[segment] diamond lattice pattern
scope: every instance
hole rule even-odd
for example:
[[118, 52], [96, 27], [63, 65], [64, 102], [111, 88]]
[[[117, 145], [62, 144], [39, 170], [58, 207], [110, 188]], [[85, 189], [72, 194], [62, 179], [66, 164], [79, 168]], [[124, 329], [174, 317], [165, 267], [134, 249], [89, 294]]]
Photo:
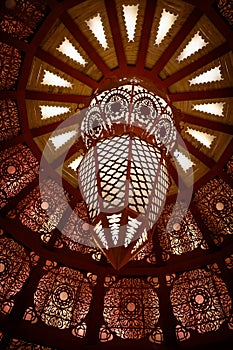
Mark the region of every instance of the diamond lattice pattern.
[[156, 176], [157, 170], [158, 172], [159, 159], [161, 156], [160, 152], [157, 154], [154, 147], [139, 139], [135, 138], [132, 142], [132, 157], [130, 179], [129, 206], [132, 209], [140, 213], [145, 214], [147, 209], [148, 201], [152, 193], [153, 186]]
[[[145, 142], [137, 137], [130, 137], [130, 135], [122, 135], [121, 137], [117, 136], [99, 142], [95, 147], [97, 149], [92, 148], [84, 158], [79, 170], [79, 175], [83, 192], [89, 211], [90, 219], [94, 220], [100, 212], [100, 205], [102, 210], [112, 212], [119, 212], [128, 207], [135, 212], [147, 216], [149, 225], [156, 220], [161, 210], [161, 206], [163, 206], [169, 184], [169, 180], [165, 164], [160, 164], [161, 153], [159, 149], [152, 145]], [[127, 196], [127, 174], [129, 171], [129, 193]], [[98, 184], [100, 187], [102, 195], [98, 198]], [[100, 201], [97, 205], [98, 200]]]
[[105, 140], [97, 146], [98, 159], [100, 175], [100, 179], [103, 202], [104, 209], [118, 208], [123, 207], [125, 202], [126, 177], [128, 161], [128, 152], [130, 139], [128, 135], [120, 137], [115, 137], [111, 139], [107, 139]]
[[151, 228], [158, 218], [162, 210], [165, 203], [167, 191], [170, 183], [170, 179], [167, 170], [166, 166], [164, 160], [161, 165], [160, 172], [158, 175], [156, 184], [152, 198], [151, 205], [149, 208], [149, 214], [148, 219], [149, 225]]
[[80, 165], [79, 170], [79, 180], [80, 186], [84, 196], [88, 209], [90, 218], [93, 219], [98, 215], [99, 211], [98, 192], [97, 187], [97, 183], [95, 171], [95, 164], [94, 151], [92, 148], [87, 154], [84, 158]]

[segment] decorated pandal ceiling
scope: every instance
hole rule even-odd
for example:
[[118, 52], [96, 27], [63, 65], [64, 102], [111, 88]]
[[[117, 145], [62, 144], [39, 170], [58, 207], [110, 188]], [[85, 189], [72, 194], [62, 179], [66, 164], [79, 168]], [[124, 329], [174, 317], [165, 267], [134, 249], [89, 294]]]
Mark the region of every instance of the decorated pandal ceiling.
[[[233, 167], [232, 150], [233, 77], [232, 38], [232, 2], [225, 0], [216, 1], [174, 0], [83, 0], [1, 0], [0, 5], [0, 139], [0, 196], [1, 200], [0, 239], [0, 347], [4, 349], [88, 349], [92, 346], [97, 349], [180, 349], [212, 348], [214, 343], [229, 350], [233, 337], [233, 323], [232, 302], [233, 295], [232, 180]], [[159, 118], [168, 113], [178, 135], [172, 155], [166, 157], [166, 168], [170, 178], [163, 209], [150, 234], [141, 236], [138, 245], [133, 245], [128, 261], [116, 268], [103, 248], [86, 239], [90, 214], [81, 196], [82, 190], [77, 168], [88, 153], [88, 135], [84, 129], [83, 118], [90, 105], [94, 107], [100, 96], [110, 96], [108, 103], [127, 100], [126, 96], [133, 85], [139, 95], [136, 106], [157, 108]], [[148, 186], [148, 177], [139, 175], [138, 166], [150, 169], [148, 151], [146, 161], [139, 157], [134, 165], [135, 185]], [[100, 154], [103, 159], [112, 153], [105, 148], [98, 122], [93, 119], [89, 130], [100, 131]], [[108, 173], [113, 171], [114, 165], [109, 158], [109, 165], [104, 168], [104, 184], [108, 184]], [[110, 139], [111, 146], [126, 143], [118, 133]], [[146, 204], [137, 195], [134, 206], [140, 212]], [[123, 180], [122, 165], [115, 173], [118, 182]], [[151, 146], [159, 158], [161, 147], [160, 143]], [[143, 142], [135, 138], [134, 143], [143, 150]], [[88, 189], [88, 179], [83, 183]], [[117, 221], [109, 221], [117, 227]], [[87, 165], [90, 175], [92, 167]]]

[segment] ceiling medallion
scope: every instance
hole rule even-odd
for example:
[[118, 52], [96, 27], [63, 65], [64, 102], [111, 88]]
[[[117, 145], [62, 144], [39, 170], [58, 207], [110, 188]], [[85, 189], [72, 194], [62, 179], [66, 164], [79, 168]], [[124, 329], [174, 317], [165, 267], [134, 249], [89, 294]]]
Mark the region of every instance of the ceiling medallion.
[[173, 123], [172, 110], [166, 101], [133, 82], [128, 84], [102, 92], [94, 97], [82, 120], [81, 129], [81, 135], [86, 147], [86, 151], [78, 169], [79, 187], [88, 209], [91, 229], [94, 241], [104, 253], [115, 269], [119, 269], [124, 265], [136, 254], [142, 249], [152, 234], [152, 229], [160, 214], [165, 202], [170, 183], [166, 162], [166, 158], [176, 144], [176, 130]]

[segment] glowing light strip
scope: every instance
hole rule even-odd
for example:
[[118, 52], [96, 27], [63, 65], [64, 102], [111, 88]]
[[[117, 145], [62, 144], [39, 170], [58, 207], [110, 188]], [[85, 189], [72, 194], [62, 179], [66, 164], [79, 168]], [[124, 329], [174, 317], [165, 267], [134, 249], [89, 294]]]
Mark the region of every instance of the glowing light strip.
[[222, 117], [224, 116], [224, 110], [225, 102], [219, 102], [217, 103], [212, 103], [198, 104], [192, 105], [192, 109], [202, 112], [211, 114]]
[[84, 66], [87, 63], [78, 51], [69, 40], [65, 37], [63, 43], [62, 41], [61, 45], [56, 49], [60, 52], [78, 63], [79, 63]]
[[200, 50], [208, 44], [209, 43], [205, 41], [200, 34], [199, 30], [190, 41], [181, 53], [177, 58], [177, 59], [179, 62], [187, 58], [196, 52]]
[[72, 84], [63, 78], [62, 78], [57, 75], [46, 70], [44, 70], [44, 74], [43, 79], [41, 83], [41, 84], [46, 85], [56, 86], [72, 88]]
[[175, 13], [170, 13], [170, 12], [163, 9], [161, 16], [159, 25], [155, 42], [156, 45], [160, 45], [160, 44], [168, 33], [178, 17], [178, 15], [173, 14]]
[[184, 171], [185, 172], [186, 172], [194, 165], [195, 165], [190, 158], [185, 155], [181, 152], [177, 150], [175, 150], [175, 152], [173, 154], [176, 159], [178, 163]]
[[100, 14], [98, 13], [96, 16], [90, 19], [85, 21], [89, 28], [97, 39], [104, 49], [107, 49], [108, 47], [107, 39], [106, 38], [102, 21]]
[[43, 120], [47, 119], [70, 112], [70, 107], [58, 106], [52, 106], [44, 105], [40, 105], [41, 115], [41, 119]]
[[123, 12], [126, 29], [128, 38], [128, 41], [134, 41], [135, 32], [136, 28], [139, 5], [140, 4], [135, 5], [123, 5]]
[[190, 85], [200, 84], [223, 80], [223, 78], [221, 74], [221, 69], [220, 65], [207, 71], [201, 74], [190, 80], [189, 81]]
[[75, 130], [71, 131], [54, 136], [49, 139], [52, 143], [55, 149], [56, 150], [57, 150], [61, 147], [66, 143], [72, 139], [77, 133], [77, 131], [73, 131]]
[[198, 130], [193, 129], [188, 127], [186, 131], [189, 134], [205, 146], [209, 148], [210, 148], [211, 145], [213, 141], [216, 137], [216, 136], [202, 132]]

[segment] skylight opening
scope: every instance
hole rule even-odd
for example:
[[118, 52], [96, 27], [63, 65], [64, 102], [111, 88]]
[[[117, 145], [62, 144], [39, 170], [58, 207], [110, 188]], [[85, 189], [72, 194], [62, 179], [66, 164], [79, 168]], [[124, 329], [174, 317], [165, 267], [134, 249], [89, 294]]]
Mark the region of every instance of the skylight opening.
[[187, 58], [196, 52], [200, 50], [208, 44], [209, 43], [205, 41], [200, 34], [199, 30], [190, 41], [181, 53], [177, 58], [178, 61], [180, 62], [185, 59]]
[[165, 10], [164, 8], [161, 15], [161, 16], [156, 38], [155, 43], [156, 45], [160, 45], [160, 44], [168, 33], [178, 17], [178, 15], [175, 15], [175, 14]]
[[217, 102], [219, 103], [214, 103], [196, 104], [192, 105], [192, 109], [202, 112], [214, 115], [221, 117], [224, 117], [224, 110], [225, 102]]
[[87, 63], [78, 51], [69, 40], [65, 37], [64, 40], [58, 48], [57, 46], [57, 50], [71, 59], [80, 64], [84, 66], [85, 66], [86, 62]]
[[72, 170], [76, 172], [78, 167], [80, 163], [83, 158], [83, 155], [80, 155], [76, 158], [70, 163], [69, 163], [68, 167], [72, 169]]
[[43, 120], [47, 119], [60, 115], [70, 112], [70, 107], [58, 106], [52, 106], [44, 105], [40, 105], [41, 115], [41, 119]]
[[189, 81], [190, 85], [193, 85], [206, 83], [218, 81], [224, 80], [223, 79], [221, 72], [221, 68], [220, 65], [207, 71], [201, 74], [190, 80]]
[[128, 39], [129, 42], [134, 40], [135, 33], [137, 21], [139, 6], [139, 4], [135, 5], [123, 5], [123, 15], [125, 23]]
[[104, 30], [103, 23], [100, 15], [99, 12], [96, 16], [90, 19], [85, 21], [89, 28], [92, 32], [104, 49], [108, 49], [108, 45]]
[[173, 155], [177, 161], [179, 165], [180, 165], [184, 172], [187, 172], [191, 167], [195, 165], [192, 160], [181, 152], [177, 150], [176, 149]]
[[198, 141], [208, 148], [210, 148], [210, 147], [212, 143], [216, 137], [216, 136], [203, 132], [188, 127], [186, 131], [186, 132]]
[[65, 132], [67, 133], [62, 133], [62, 134], [51, 137], [50, 140], [52, 143], [55, 149], [56, 150], [57, 150], [61, 147], [66, 143], [72, 139], [77, 133], [77, 131], [73, 130], [74, 131]]
[[51, 71], [44, 70], [44, 74], [43, 79], [41, 83], [41, 84], [46, 85], [56, 86], [63, 87], [72, 88], [72, 84], [68, 81], [63, 78], [62, 78], [55, 74], [50, 72]]

